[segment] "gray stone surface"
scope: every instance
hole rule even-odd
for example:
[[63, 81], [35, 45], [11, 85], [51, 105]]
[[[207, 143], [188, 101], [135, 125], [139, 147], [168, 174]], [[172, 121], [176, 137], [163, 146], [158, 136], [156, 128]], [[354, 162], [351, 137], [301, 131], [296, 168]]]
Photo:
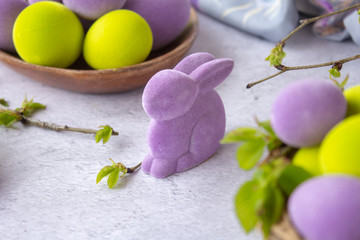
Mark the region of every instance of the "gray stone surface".
[[[124, 180], [113, 190], [108, 189], [105, 181], [95, 185], [96, 173], [105, 165], [110, 163], [109, 156], [130, 166], [140, 162], [147, 152], [145, 136], [149, 119], [141, 108], [142, 89], [126, 93], [106, 95], [93, 95], [73, 93], [46, 86], [25, 77], [0, 64], [0, 98], [6, 98], [14, 108], [21, 103], [25, 95], [47, 105], [47, 110], [36, 114], [36, 118], [56, 123], [82, 127], [95, 128], [103, 124], [109, 124], [120, 132], [120, 136], [114, 137], [105, 145], [95, 143], [93, 136], [76, 133], [59, 133], [18, 125], [11, 129], [0, 128], [0, 239], [134, 239], [154, 239], [158, 240], [179, 239], [215, 240], [222, 239], [260, 240], [262, 236], [258, 233], [246, 235], [241, 228], [234, 214], [233, 199], [238, 187], [250, 178], [252, 173], [240, 170], [234, 157], [236, 145], [224, 145], [215, 156], [192, 170], [163, 179], [155, 179], [140, 171]], [[328, 77], [328, 68], [289, 72], [249, 90], [245, 89], [247, 83], [277, 72], [264, 61], [274, 44], [240, 32], [200, 14], [199, 19], [200, 33], [190, 52], [207, 51], [218, 57], [229, 57], [235, 60], [234, 72], [217, 89], [225, 105], [227, 119], [226, 132], [241, 126], [254, 126], [253, 116], [257, 115], [261, 120], [267, 119], [272, 101], [279, 90], [288, 83], [307, 76]], [[310, 28], [306, 28], [288, 41], [285, 49], [288, 56], [283, 63], [291, 66], [331, 61], [356, 54], [360, 48], [350, 41], [341, 43], [330, 42], [313, 37]], [[359, 84], [359, 61], [344, 64], [343, 74], [350, 73], [350, 85]]]

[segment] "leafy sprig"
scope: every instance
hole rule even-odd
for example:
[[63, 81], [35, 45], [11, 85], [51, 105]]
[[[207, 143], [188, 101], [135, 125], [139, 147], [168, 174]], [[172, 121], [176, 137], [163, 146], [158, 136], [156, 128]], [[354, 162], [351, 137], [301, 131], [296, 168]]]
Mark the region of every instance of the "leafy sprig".
[[[235, 210], [241, 224], [246, 232], [252, 231], [256, 226], [260, 227], [266, 239], [271, 231], [271, 227], [280, 220], [285, 208], [286, 199], [298, 185], [313, 176], [302, 168], [292, 165], [289, 160], [290, 155], [297, 150], [282, 143], [277, 137], [272, 129], [269, 121], [260, 122], [256, 119], [258, 127], [241, 127], [229, 133], [223, 138], [222, 143], [241, 143], [237, 150], [236, 157], [240, 167], [245, 170], [249, 170], [258, 165], [251, 180], [242, 185], [238, 191], [235, 198]], [[266, 149], [268, 151], [268, 155], [262, 163], [258, 164]]]
[[119, 133], [115, 131], [111, 127], [107, 125], [102, 127], [102, 129], [98, 130], [82, 128], [72, 127], [65, 125], [60, 125], [53, 123], [46, 122], [38, 120], [32, 119], [31, 116], [35, 113], [46, 108], [46, 106], [40, 103], [34, 101], [33, 99], [29, 100], [25, 96], [25, 99], [22, 103], [21, 107], [17, 108], [14, 110], [7, 108], [9, 106], [7, 101], [0, 99], [0, 125], [7, 127], [11, 127], [15, 122], [20, 122], [23, 124], [35, 126], [42, 128], [51, 130], [56, 131], [68, 131], [99, 135], [98, 138], [102, 139], [104, 143], [107, 142], [112, 135], [119, 135]]
[[16, 108], [15, 111], [19, 113], [20, 115], [24, 117], [28, 117], [32, 115], [34, 113], [38, 111], [46, 108], [46, 106], [40, 103], [32, 101], [34, 100], [32, 98], [29, 102], [27, 99], [27, 97], [24, 98], [26, 99], [22, 102], [22, 106], [20, 108]]
[[[260, 80], [247, 84], [245, 88], [250, 88], [258, 84], [273, 78], [285, 72], [293, 70], [307, 69], [323, 67], [328, 66], [333, 66], [337, 64], [341, 65], [347, 62], [355, 60], [360, 59], [360, 54], [355, 55], [347, 58], [337, 60], [318, 64], [298, 66], [290, 67], [292, 66], [286, 66], [282, 65], [282, 60], [286, 55], [283, 49], [287, 40], [297, 32], [303, 28], [307, 25], [321, 19], [341, 13], [354, 9], [360, 9], [360, 4], [354, 4], [354, 5], [346, 8], [316, 17], [301, 20], [299, 26], [291, 32], [278, 43], [276, 44], [275, 48], [272, 49], [270, 54], [265, 60], [270, 62], [270, 66], [273, 66], [280, 71], [274, 74]], [[329, 71], [331, 75], [336, 78], [336, 76], [340, 77], [340, 69], [333, 68]]]
[[32, 98], [29, 102], [25, 96], [25, 100], [22, 102], [22, 106], [13, 110], [6, 108], [9, 106], [8, 102], [3, 99], [4, 98], [0, 99], [0, 125], [4, 125], [5, 127], [9, 127], [13, 124], [20, 121], [26, 121], [26, 117], [30, 116], [36, 112], [45, 108], [46, 106], [42, 104], [33, 101], [33, 99]]
[[0, 101], [0, 105], [1, 105], [5, 107], [9, 107], [9, 105], [7, 101], [3, 98], [1, 98]]
[[120, 163], [115, 163], [111, 158], [108, 160], [112, 161], [113, 164], [110, 166], [106, 166], [100, 170], [100, 171], [97, 176], [96, 183], [98, 183], [105, 177], [109, 175], [107, 183], [110, 189], [114, 187], [118, 181], [118, 179], [124, 177], [127, 172], [127, 169], [124, 164]]
[[248, 233], [254, 229], [258, 224], [266, 238], [268, 237], [271, 231], [271, 227], [279, 221], [285, 209], [285, 202], [295, 188], [304, 181], [312, 177], [313, 177], [310, 173], [303, 169], [289, 163], [286, 158], [281, 157], [257, 168], [253, 176], [253, 179], [241, 186], [236, 195], [235, 200], [235, 210], [241, 224], [246, 232]]
[[132, 168], [127, 168], [124, 164], [120, 162], [116, 163], [110, 158], [109, 160], [112, 162], [112, 165], [103, 167], [100, 171], [97, 176], [96, 183], [97, 185], [104, 177], [108, 176], [108, 180], [107, 183], [109, 188], [111, 189], [117, 184], [118, 180], [122, 178], [128, 173], [132, 173], [138, 169], [141, 165], [141, 163]]

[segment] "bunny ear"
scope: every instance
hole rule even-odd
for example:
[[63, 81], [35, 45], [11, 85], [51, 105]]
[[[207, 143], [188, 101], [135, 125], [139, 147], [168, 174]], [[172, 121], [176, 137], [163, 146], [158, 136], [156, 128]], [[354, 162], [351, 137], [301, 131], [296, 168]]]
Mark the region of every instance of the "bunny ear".
[[212, 55], [208, 53], [204, 52], [198, 52], [200, 53], [195, 53], [190, 55], [186, 57], [174, 67], [174, 71], [175, 70], [182, 72], [186, 74], [190, 74], [197, 68], [201, 65], [205, 63], [215, 59], [216, 58]]
[[191, 73], [190, 76], [192, 78], [199, 84], [199, 88], [201, 92], [209, 91], [218, 85], [226, 79], [226, 78], [231, 72], [233, 68], [234, 64], [233, 60], [226, 58], [223, 58], [214, 60], [205, 63], [200, 66]]

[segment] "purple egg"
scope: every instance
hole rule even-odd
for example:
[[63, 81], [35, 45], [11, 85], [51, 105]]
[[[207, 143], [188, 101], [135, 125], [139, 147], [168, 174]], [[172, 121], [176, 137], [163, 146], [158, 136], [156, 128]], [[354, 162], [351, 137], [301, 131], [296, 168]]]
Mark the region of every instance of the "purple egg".
[[121, 9], [124, 5], [126, 1], [127, 0], [63, 0], [63, 4], [73, 11], [78, 15], [83, 18], [90, 20], [95, 20], [107, 13], [114, 10]]
[[28, 2], [27, 4], [25, 0], [0, 0], [0, 49], [10, 52], [15, 52], [15, 48], [13, 42], [12, 35], [12, 31], [14, 23], [17, 17], [22, 10], [28, 6]]
[[198, 9], [199, 7], [198, 8], [199, 5], [198, 4], [199, 0], [190, 0], [191, 4], [196, 8]]
[[308, 79], [296, 82], [289, 85], [282, 90], [276, 98], [271, 110], [271, 124], [277, 136], [285, 143], [294, 147], [309, 147], [319, 145], [330, 129], [345, 117], [347, 105], [345, 98], [341, 90], [330, 81], [314, 79]]
[[179, 36], [186, 26], [188, 22], [190, 14], [190, 4], [189, 0], [127, 0], [124, 8], [134, 11], [143, 17], [149, 24], [153, 33], [153, 49], [156, 50], [161, 48], [168, 44], [174, 40]]
[[324, 176], [313, 178], [300, 185], [293, 193], [290, 197], [288, 204], [288, 211], [292, 222], [300, 234], [305, 238], [311, 240], [360, 240], [360, 179], [347, 175], [324, 175]]

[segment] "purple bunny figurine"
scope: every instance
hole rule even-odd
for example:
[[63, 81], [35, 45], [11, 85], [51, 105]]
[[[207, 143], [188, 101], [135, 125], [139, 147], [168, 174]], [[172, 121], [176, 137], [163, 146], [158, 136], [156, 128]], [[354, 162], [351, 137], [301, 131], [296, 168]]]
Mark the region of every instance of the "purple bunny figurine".
[[157, 178], [163, 178], [177, 172], [185, 171], [196, 166], [209, 158], [216, 152], [220, 145], [219, 141], [223, 138], [225, 130], [225, 111], [221, 98], [213, 88], [222, 83], [231, 72], [234, 64], [231, 59], [217, 59], [209, 53], [195, 53], [185, 58], [172, 70], [169, 69], [160, 71], [153, 76], [145, 87], [142, 99], [143, 107], [146, 113], [152, 118], [150, 124], [147, 136], [147, 141], [150, 148], [150, 152], [144, 159], [142, 166], [143, 171]]

